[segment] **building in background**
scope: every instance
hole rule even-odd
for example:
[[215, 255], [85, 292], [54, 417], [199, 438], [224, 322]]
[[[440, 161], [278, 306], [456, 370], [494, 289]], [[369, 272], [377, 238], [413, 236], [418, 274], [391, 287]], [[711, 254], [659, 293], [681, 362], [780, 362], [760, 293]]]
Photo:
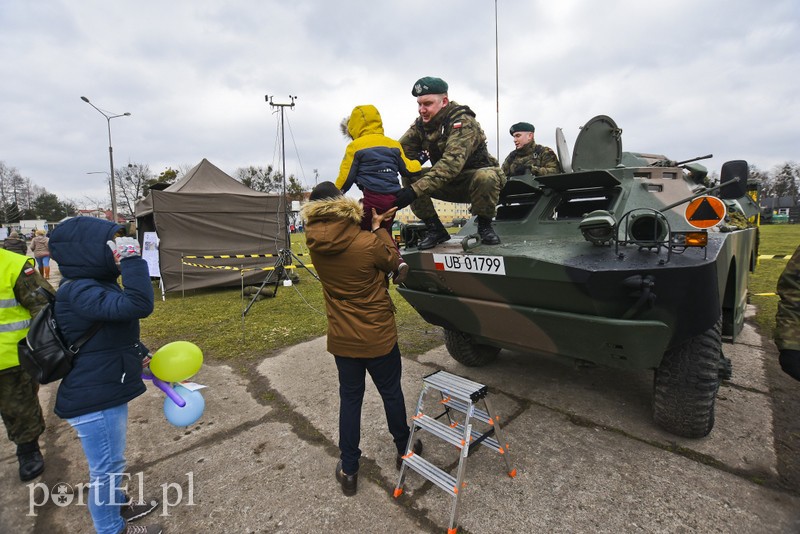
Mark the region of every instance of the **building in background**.
[[[452, 224], [454, 220], [459, 223], [461, 220], [466, 221], [472, 217], [469, 210], [470, 204], [454, 203], [431, 198], [435, 209], [442, 223], [446, 225]], [[409, 207], [397, 211], [395, 220], [404, 223], [419, 222]]]

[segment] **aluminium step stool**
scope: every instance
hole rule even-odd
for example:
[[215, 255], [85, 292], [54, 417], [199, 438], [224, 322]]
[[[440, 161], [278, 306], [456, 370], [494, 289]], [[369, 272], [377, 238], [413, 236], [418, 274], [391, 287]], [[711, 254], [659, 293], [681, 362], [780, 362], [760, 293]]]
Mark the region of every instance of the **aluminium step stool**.
[[[481, 445], [499, 453], [504, 460], [508, 475], [512, 478], [516, 476], [516, 469], [511, 468], [507, 444], [502, 438], [499, 418], [491, 409], [487, 400], [488, 388], [484, 385], [444, 371], [437, 371], [423, 378], [423, 386], [417, 405], [415, 414], [412, 418], [413, 424], [394, 495], [397, 499], [403, 492], [403, 483], [408, 467], [449, 494], [453, 498], [448, 534], [455, 534], [458, 511], [459, 498], [465, 485], [466, 461], [473, 447]], [[455, 446], [459, 451], [459, 461], [455, 476], [446, 472], [412, 451], [415, 434], [418, 430], [423, 430]], [[431, 390], [439, 392], [444, 410], [441, 414], [431, 417], [423, 412], [425, 396]], [[484, 433], [473, 429], [473, 419], [490, 427]], [[464, 414], [464, 423], [457, 422], [452, 416], [454, 411]], [[477, 409], [476, 404], [482, 400], [486, 410]], [[447, 424], [439, 420], [446, 416]]]

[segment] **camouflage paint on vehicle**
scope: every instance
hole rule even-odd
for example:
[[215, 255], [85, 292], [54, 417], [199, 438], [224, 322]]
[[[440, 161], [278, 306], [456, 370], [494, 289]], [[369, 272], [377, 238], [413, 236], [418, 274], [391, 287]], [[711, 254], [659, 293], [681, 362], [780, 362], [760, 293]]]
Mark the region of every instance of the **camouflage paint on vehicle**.
[[[400, 292], [428, 322], [445, 327], [450, 352], [463, 363], [483, 364], [500, 348], [559, 355], [628, 369], [659, 369], [666, 355], [713, 332], [721, 319], [722, 334], [735, 338], [743, 326], [748, 272], [755, 267], [757, 229], [727, 220], [708, 231], [706, 247], [674, 247], [675, 242], [694, 229], [684, 213], [688, 199], [707, 191], [701, 165], [682, 165], [657, 155], [621, 152], [621, 129], [609, 118], [601, 115], [589, 121], [576, 142], [571, 172], [540, 177], [526, 176], [510, 178], [501, 195], [494, 226], [503, 244], [483, 247], [472, 235], [476, 233], [475, 219], [467, 223], [456, 239], [427, 250], [406, 249], [402, 255], [412, 269]], [[723, 167], [723, 179], [734, 179], [714, 193], [723, 197], [729, 212], [752, 216], [759, 209], [746, 193], [746, 162], [732, 162]], [[588, 241], [580, 227], [597, 219], [615, 225], [600, 246]], [[703, 430], [686, 432], [667, 429], [681, 435], [702, 434]], [[702, 428], [713, 426], [713, 397], [711, 419]]]

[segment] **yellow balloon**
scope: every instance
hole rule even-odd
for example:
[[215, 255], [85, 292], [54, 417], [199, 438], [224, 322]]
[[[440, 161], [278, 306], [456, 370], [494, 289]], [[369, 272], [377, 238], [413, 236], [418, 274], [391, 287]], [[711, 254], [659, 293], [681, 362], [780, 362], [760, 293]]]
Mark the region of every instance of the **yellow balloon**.
[[203, 359], [203, 353], [197, 345], [186, 341], [176, 341], [164, 345], [154, 353], [150, 365], [150, 370], [154, 376], [165, 382], [178, 382], [186, 380], [198, 372], [202, 365]]

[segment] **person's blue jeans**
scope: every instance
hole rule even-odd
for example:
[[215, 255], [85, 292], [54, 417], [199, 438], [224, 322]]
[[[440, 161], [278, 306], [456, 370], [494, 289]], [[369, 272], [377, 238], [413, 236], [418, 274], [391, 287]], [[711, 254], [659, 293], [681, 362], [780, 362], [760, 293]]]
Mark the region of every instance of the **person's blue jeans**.
[[126, 503], [126, 498], [119, 486], [127, 482], [119, 475], [125, 471], [126, 466], [125, 455], [128, 408], [127, 403], [115, 407], [67, 419], [68, 423], [75, 429], [80, 439], [88, 462], [90, 474], [89, 509], [97, 534], [118, 534], [126, 528], [126, 524], [120, 514], [122, 504]]
[[361, 451], [359, 448], [361, 412], [365, 388], [365, 376], [368, 371], [382, 398], [389, 430], [398, 452], [404, 454], [410, 433], [407, 422], [404, 396], [401, 387], [401, 354], [396, 344], [389, 354], [375, 358], [356, 358], [335, 356], [339, 379], [340, 406], [339, 419], [339, 445], [343, 471], [347, 474], [355, 474], [358, 470]]

